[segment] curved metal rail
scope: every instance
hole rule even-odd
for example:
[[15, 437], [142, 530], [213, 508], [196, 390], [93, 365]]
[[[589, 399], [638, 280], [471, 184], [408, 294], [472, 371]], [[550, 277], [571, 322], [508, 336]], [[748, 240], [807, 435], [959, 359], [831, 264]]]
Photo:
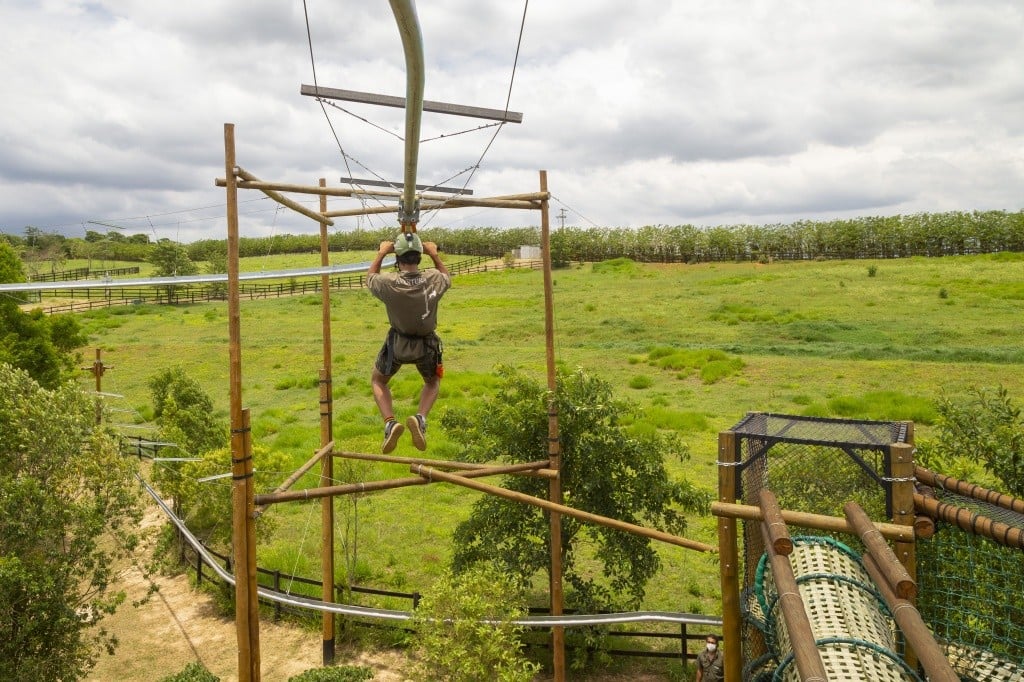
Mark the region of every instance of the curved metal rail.
[[[720, 628], [722, 623], [720, 618], [695, 614], [649, 611], [601, 614], [585, 614], [554, 616], [533, 616], [515, 620], [515, 624], [528, 627], [575, 627], [640, 622], [667, 622]], [[258, 596], [268, 601], [318, 611], [390, 621], [409, 621], [413, 616], [412, 612], [323, 602], [319, 600], [286, 594], [258, 587]], [[213, 569], [221, 579], [234, 587], [235, 576], [223, 568], [164, 502], [159, 495], [139, 474], [136, 478], [203, 561]]]

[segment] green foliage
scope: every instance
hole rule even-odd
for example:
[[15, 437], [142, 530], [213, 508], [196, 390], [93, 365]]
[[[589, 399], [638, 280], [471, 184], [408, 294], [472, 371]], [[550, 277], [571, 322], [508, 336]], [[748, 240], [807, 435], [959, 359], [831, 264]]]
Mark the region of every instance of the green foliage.
[[289, 678], [289, 682], [362, 682], [374, 679], [374, 672], [371, 667], [343, 665], [306, 670], [300, 674]]
[[868, 277], [872, 278], [876, 276], [878, 271], [878, 266], [873, 264], [868, 266], [867, 271]]
[[0, 304], [0, 361], [25, 370], [44, 387], [55, 388], [64, 380], [71, 377], [75, 371], [78, 357], [73, 350], [87, 342], [76, 319], [71, 314], [48, 317], [39, 308], [25, 313], [15, 305]]
[[17, 253], [11, 245], [5, 241], [0, 241], [0, 283], [20, 283], [26, 281], [23, 265]]
[[152, 394], [155, 419], [160, 429], [160, 436], [163, 441], [175, 443], [177, 454], [181, 456], [194, 456], [216, 448], [221, 448], [227, 443], [228, 431], [226, 423], [216, 417], [212, 401], [196, 380], [188, 376], [183, 368], [179, 366], [160, 371], [148, 381]]
[[147, 259], [156, 269], [154, 275], [159, 276], [172, 276], [190, 275], [198, 273], [198, 267], [190, 258], [187, 248], [167, 238], [162, 238], [152, 248]]
[[684, 378], [698, 372], [703, 384], [712, 384], [739, 373], [744, 366], [743, 361], [722, 351], [713, 349], [679, 349], [671, 347], [657, 347], [648, 352], [648, 361], [652, 366], [676, 371], [679, 378]]
[[648, 375], [636, 375], [629, 380], [628, 384], [630, 388], [637, 389], [645, 389], [651, 387], [653, 384], [653, 380]]
[[89, 670], [102, 650], [112, 651], [117, 640], [95, 626], [118, 607], [125, 595], [109, 591], [116, 560], [126, 555], [136, 544], [135, 528], [141, 516], [132, 461], [120, 455], [114, 438], [96, 427], [94, 400], [69, 383], [52, 390], [41, 387], [27, 372], [0, 363], [0, 634], [0, 680], [38, 680], [79, 679]]
[[641, 266], [630, 258], [621, 257], [592, 264], [592, 270], [595, 273], [614, 274], [618, 275], [639, 276], [643, 271]]
[[419, 659], [414, 671], [415, 679], [427, 681], [470, 682], [493, 680], [504, 682], [530, 682], [539, 669], [539, 665], [527, 661], [522, 653], [521, 627], [510, 622], [527, 614], [522, 582], [490, 565], [473, 565], [457, 576], [447, 575], [440, 580], [422, 597], [413, 619], [414, 634], [412, 640]]
[[897, 391], [877, 391], [866, 393], [860, 396], [839, 396], [826, 401], [831, 415], [854, 419], [865, 419], [889, 421], [912, 421], [922, 424], [931, 424], [935, 422], [937, 415], [935, 408], [930, 400], [914, 396], [908, 396]]
[[1001, 386], [995, 388], [972, 388], [967, 396], [959, 398], [942, 395], [938, 402], [937, 436], [918, 446], [920, 460], [926, 466], [945, 473], [964, 460], [979, 462], [1002, 483], [1000, 491], [1024, 498], [1024, 420], [1019, 406], [1011, 399], [1007, 390]]
[[159, 682], [219, 682], [221, 679], [214, 675], [199, 661], [192, 661], [179, 673], [161, 678]]
[[[561, 445], [563, 494], [567, 505], [634, 524], [658, 527], [672, 533], [682, 533], [687, 524], [681, 511], [705, 510], [709, 496], [687, 482], [670, 480], [664, 463], [673, 457], [686, 461], [689, 452], [683, 444], [660, 433], [639, 433], [627, 429], [622, 420], [634, 414], [635, 407], [612, 397], [611, 384], [580, 371], [558, 374], [556, 397]], [[658, 571], [659, 559], [648, 539], [566, 517], [562, 519], [562, 544], [567, 606], [591, 612], [598, 609], [634, 606], [643, 598], [646, 582]], [[499, 371], [502, 382], [494, 395], [482, 401], [477, 410], [444, 413], [441, 423], [459, 445], [461, 458], [471, 461], [534, 462], [547, 452], [549, 393], [532, 380], [505, 367]], [[476, 501], [470, 518], [455, 530], [454, 568], [459, 572], [481, 561], [494, 561], [508, 572], [528, 580], [549, 566], [548, 518], [538, 508], [488, 496]], [[516, 476], [503, 482], [504, 487], [546, 499], [547, 481]], [[600, 568], [600, 582], [587, 552]]]

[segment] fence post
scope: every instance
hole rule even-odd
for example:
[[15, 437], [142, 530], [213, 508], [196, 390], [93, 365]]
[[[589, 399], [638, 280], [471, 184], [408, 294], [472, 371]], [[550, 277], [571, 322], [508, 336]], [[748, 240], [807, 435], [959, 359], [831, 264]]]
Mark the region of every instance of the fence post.
[[201, 584], [203, 576], [203, 561], [202, 556], [197, 553], [196, 557], [197, 561], [196, 572], [196, 585], [198, 588]]
[[687, 626], [685, 622], [680, 624], [681, 648], [681, 660], [684, 670], [688, 664], [688, 649]]
[[[280, 594], [280, 576], [281, 574], [279, 569], [274, 571], [274, 590]], [[281, 605], [280, 601], [274, 601], [274, 615], [275, 621], [280, 619], [281, 611]]]

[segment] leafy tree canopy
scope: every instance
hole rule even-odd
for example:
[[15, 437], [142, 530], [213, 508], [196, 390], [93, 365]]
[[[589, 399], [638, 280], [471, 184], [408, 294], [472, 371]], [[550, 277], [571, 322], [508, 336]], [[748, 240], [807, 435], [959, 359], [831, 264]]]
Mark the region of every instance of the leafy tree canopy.
[[999, 491], [1024, 498], [1024, 419], [1019, 406], [1015, 404], [1004, 387], [995, 388], [972, 388], [967, 396], [956, 398], [944, 394], [938, 401], [937, 434], [935, 438], [921, 444], [918, 448], [922, 463], [940, 472], [971, 481], [970, 467], [979, 463], [1002, 484]]
[[155, 276], [174, 276], [190, 275], [198, 273], [198, 266], [190, 259], [187, 247], [163, 237], [152, 248], [146, 259], [156, 267]]
[[[686, 530], [684, 512], [705, 510], [711, 497], [686, 481], [670, 479], [664, 464], [667, 457], [689, 458], [685, 444], [662, 434], [631, 433], [626, 424], [635, 407], [613, 397], [610, 384], [581, 371], [563, 372], [558, 374], [556, 395], [562, 456], [562, 484], [565, 503], [578, 509], [678, 534]], [[562, 517], [563, 564], [567, 606], [584, 610], [638, 606], [646, 584], [659, 568], [659, 557], [647, 538]], [[475, 461], [527, 462], [545, 458], [547, 452], [549, 392], [544, 387], [506, 367], [499, 371], [501, 381], [497, 393], [471, 412], [446, 413], [440, 422], [461, 447], [461, 458]], [[460, 571], [480, 561], [494, 561], [507, 571], [527, 580], [549, 566], [548, 519], [541, 509], [488, 495], [475, 503], [471, 516], [455, 532], [454, 570]], [[546, 499], [547, 480], [528, 477], [510, 477], [503, 482], [504, 487]], [[593, 576], [591, 557], [599, 564], [603, 579]]]
[[115, 440], [95, 426], [95, 407], [91, 398], [69, 383], [48, 391], [23, 370], [0, 363], [0, 634], [0, 680], [78, 680], [92, 667], [103, 648], [111, 653], [117, 640], [92, 627], [115, 610], [125, 597], [110, 590], [116, 560], [135, 547], [135, 532], [141, 515], [133, 462], [119, 453]]

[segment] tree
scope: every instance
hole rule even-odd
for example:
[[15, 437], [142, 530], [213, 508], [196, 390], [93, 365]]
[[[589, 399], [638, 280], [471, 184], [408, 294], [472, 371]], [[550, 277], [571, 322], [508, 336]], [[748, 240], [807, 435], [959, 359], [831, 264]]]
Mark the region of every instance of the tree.
[[68, 382], [51, 391], [40, 386], [27, 372], [0, 363], [0, 680], [72, 680], [84, 676], [104, 649], [112, 654], [117, 639], [94, 627], [122, 603], [125, 595], [110, 591], [117, 560], [133, 549], [141, 513], [132, 460], [120, 455], [114, 438], [96, 427], [94, 400]]
[[[25, 370], [39, 383], [46, 388], [55, 388], [73, 373], [79, 358], [73, 351], [87, 342], [77, 321], [72, 315], [46, 316], [39, 308], [28, 312], [20, 310], [18, 299], [0, 296], [0, 361]], [[23, 282], [25, 279], [21, 264], [12, 248], [7, 243], [0, 243], [0, 282]]]
[[[653, 526], [678, 534], [687, 526], [682, 511], [703, 511], [710, 502], [709, 494], [684, 481], [670, 480], [663, 461], [674, 452], [683, 460], [689, 457], [685, 445], [659, 433], [631, 433], [625, 425], [634, 407], [612, 397], [610, 384], [579, 371], [558, 374], [556, 396], [562, 453], [562, 488], [567, 505], [639, 525]], [[567, 606], [584, 610], [637, 607], [643, 596], [646, 584], [661, 565], [649, 539], [565, 517], [562, 522], [562, 552]], [[544, 458], [548, 443], [547, 406], [549, 393], [533, 381], [505, 367], [499, 371], [501, 383], [495, 397], [484, 400], [477, 411], [443, 414], [441, 424], [461, 447], [462, 460], [524, 462]], [[489, 496], [475, 502], [471, 516], [455, 530], [454, 569], [460, 571], [480, 561], [494, 561], [507, 571], [528, 581], [538, 572], [549, 569], [548, 520], [539, 508]], [[503, 482], [507, 488], [546, 499], [547, 480], [528, 477], [511, 477]], [[594, 576], [592, 559], [600, 567], [601, 577]]]
[[[156, 267], [155, 276], [165, 277], [194, 275], [198, 272], [198, 266], [190, 259], [187, 248], [166, 238], [161, 238], [152, 249], [146, 259]], [[168, 299], [172, 301], [176, 287], [172, 285], [166, 288]]]

